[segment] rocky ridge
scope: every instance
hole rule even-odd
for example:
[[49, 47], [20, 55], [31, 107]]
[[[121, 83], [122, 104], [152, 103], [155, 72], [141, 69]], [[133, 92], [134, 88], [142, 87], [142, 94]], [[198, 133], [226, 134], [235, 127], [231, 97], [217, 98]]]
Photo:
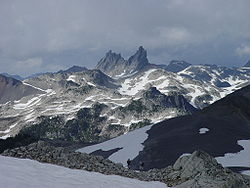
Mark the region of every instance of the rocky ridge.
[[165, 70], [176, 73], [181, 71], [190, 66], [191, 66], [191, 64], [186, 62], [187, 61], [183, 61], [173, 60], [167, 65], [162, 67], [165, 69]]
[[143, 70], [148, 66], [150, 65], [147, 58], [147, 53], [145, 49], [141, 46], [140, 46], [136, 53], [133, 55], [127, 60], [126, 60], [119, 54], [114, 53], [110, 50], [106, 55], [106, 56], [99, 61], [96, 67], [96, 69], [98, 69], [110, 76], [115, 78], [126, 77], [130, 75], [132, 75], [139, 72]]
[[44, 93], [44, 92], [36, 88], [30, 86], [26, 84], [24, 84], [19, 80], [9, 77], [2, 75], [0, 75], [0, 104], [2, 103], [6, 103], [10, 101], [19, 100], [24, 97], [27, 96], [31, 95]]
[[56, 147], [50, 145], [40, 140], [39, 142], [18, 148], [6, 150], [1, 154], [4, 156], [8, 156], [22, 158], [27, 158], [39, 161], [40, 162], [50, 163], [63, 166], [74, 169], [80, 169], [98, 172], [109, 175], [113, 174], [137, 179], [145, 181], [160, 181], [165, 183], [169, 186], [174, 186], [177, 188], [187, 187], [191, 188], [202, 187], [207, 188], [211, 187], [224, 188], [224, 187], [231, 188], [237, 187], [238, 188], [245, 188], [250, 187], [250, 177], [248, 176], [235, 173], [228, 169], [224, 168], [213, 158], [206, 153], [201, 151], [196, 151], [188, 156], [184, 156], [179, 158], [174, 165], [163, 169], [154, 169], [147, 171], [141, 171], [141, 172], [130, 170], [119, 164], [114, 163], [101, 157], [70, 151], [64, 148]]

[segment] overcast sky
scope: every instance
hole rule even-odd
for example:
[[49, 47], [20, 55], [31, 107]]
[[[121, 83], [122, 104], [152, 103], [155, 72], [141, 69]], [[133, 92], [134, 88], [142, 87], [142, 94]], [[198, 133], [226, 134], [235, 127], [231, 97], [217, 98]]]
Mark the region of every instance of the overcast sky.
[[23, 76], [38, 72], [55, 71], [75, 65], [79, 65], [93, 68], [109, 49], [121, 54], [126, 58], [134, 53], [141, 44], [148, 52], [148, 56], [151, 63], [168, 64], [171, 59], [185, 60], [193, 64], [216, 64], [228, 66], [243, 66], [250, 58], [250, 0], [244, 0], [121, 0], [0, 0], [0, 60], [1, 72], [17, 73]]

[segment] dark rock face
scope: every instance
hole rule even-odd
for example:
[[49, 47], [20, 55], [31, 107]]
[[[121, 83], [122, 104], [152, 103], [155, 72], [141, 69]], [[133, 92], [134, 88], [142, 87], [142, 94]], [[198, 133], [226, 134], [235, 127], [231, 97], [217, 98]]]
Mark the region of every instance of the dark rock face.
[[100, 104], [96, 103], [92, 108], [84, 108], [79, 111], [74, 119], [65, 122], [63, 117], [57, 116], [52, 118], [48, 117], [40, 117], [39, 123], [26, 127], [21, 130], [20, 134], [30, 135], [38, 139], [61, 139], [59, 140], [78, 142], [80, 141], [85, 142], [93, 142], [102, 141], [108, 138], [99, 136], [104, 125], [103, 124], [107, 117], [100, 117], [100, 112], [105, 109], [106, 106], [104, 104]]
[[0, 103], [5, 103], [9, 101], [19, 100], [20, 99], [23, 97], [34, 94], [43, 93], [45, 92], [43, 92], [30, 86], [26, 85], [25, 85], [20, 81], [9, 77], [3, 76], [5, 75], [0, 75]]
[[190, 114], [196, 111], [196, 110], [193, 106], [189, 104], [185, 98], [181, 95], [177, 93], [172, 93], [168, 95], [166, 95], [162, 93], [154, 87], [151, 87], [143, 93], [142, 98], [135, 100], [131, 101], [127, 106], [123, 107], [119, 107], [117, 112], [121, 111], [122, 112], [128, 115], [130, 114], [130, 113], [134, 115], [138, 114], [138, 116], [141, 114], [147, 114], [158, 113], [165, 110], [171, 109], [175, 109], [181, 113], [178, 115], [183, 115]]
[[109, 88], [118, 88], [118, 85], [115, 84], [114, 80], [105, 74], [101, 71], [97, 69], [93, 69], [95, 70], [90, 70], [86, 71], [86, 74], [88, 74], [93, 83], [98, 84], [96, 85], [103, 86]]
[[145, 49], [141, 46], [140, 46], [137, 52], [132, 56], [128, 59], [128, 65], [130, 66], [131, 72], [132, 70], [134, 71], [143, 69], [143, 68], [149, 64], [147, 57], [147, 53]]
[[230, 170], [224, 168], [216, 162], [216, 160], [203, 151], [195, 151], [192, 155], [179, 158], [174, 165], [160, 170], [155, 169], [148, 171], [137, 172], [132, 170], [127, 169], [118, 164], [113, 163], [110, 161], [98, 156], [94, 156], [82, 153], [69, 151], [63, 148], [52, 146], [44, 142], [40, 141], [29, 145], [28, 146], [4, 151], [2, 155], [7, 156], [33, 159], [42, 162], [50, 163], [63, 166], [74, 169], [80, 169], [108, 174], [113, 174], [146, 181], [159, 181], [165, 183], [169, 186], [176, 186], [176, 188], [187, 187], [191, 188], [202, 187], [208, 188], [213, 187], [222, 188], [226, 187], [231, 188], [237, 187], [238, 188], [247, 188], [250, 184], [250, 177], [234, 173]]
[[155, 104], [156, 105], [162, 106], [164, 108], [176, 108], [180, 110], [186, 111], [186, 114], [192, 113], [196, 111], [196, 108], [195, 108], [187, 102], [187, 100], [181, 95], [179, 93], [173, 92], [168, 95], [166, 95], [162, 93], [154, 87], [150, 87], [143, 95], [142, 99], [139, 99], [145, 104], [151, 102]]
[[[175, 163], [174, 162], [182, 153], [191, 153], [196, 150], [203, 150], [215, 157], [224, 156], [225, 153], [236, 153], [244, 149], [236, 143], [239, 140], [250, 140], [250, 86], [246, 87], [241, 89], [216, 102], [208, 107], [191, 115], [179, 117], [163, 121], [163, 122], [156, 124], [147, 132], [149, 135], [147, 140], [143, 144], [145, 147], [134, 160], [135, 163], [139, 161], [145, 161], [145, 169], [158, 168], [162, 168]], [[207, 128], [209, 131], [204, 134], [200, 134], [199, 131], [202, 128]]]
[[141, 46], [136, 53], [127, 60], [126, 60], [119, 54], [114, 53], [111, 51], [108, 52], [105, 57], [100, 60], [96, 67], [96, 68], [109, 75], [112, 77], [117, 77], [129, 75], [142, 70], [148, 66], [150, 65], [147, 58], [147, 53], [145, 49]]

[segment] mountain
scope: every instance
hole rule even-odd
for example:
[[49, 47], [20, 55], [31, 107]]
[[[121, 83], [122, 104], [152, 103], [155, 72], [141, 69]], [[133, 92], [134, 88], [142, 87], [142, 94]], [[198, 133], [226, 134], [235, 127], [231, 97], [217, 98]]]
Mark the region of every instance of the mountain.
[[164, 68], [165, 70], [176, 73], [181, 71], [190, 66], [191, 66], [191, 64], [184, 61], [173, 60], [168, 64], [170, 65], [164, 66]]
[[[250, 113], [249, 109], [250, 101], [250, 86], [247, 86], [220, 100], [199, 112], [189, 116], [185, 116], [164, 121], [154, 126], [148, 131], [149, 137], [144, 143], [144, 149], [135, 160], [141, 160], [148, 161], [148, 168], [154, 168], [152, 167], [160, 168], [165, 165], [172, 164], [181, 154], [190, 153], [197, 149], [203, 150], [215, 157], [221, 157], [228, 153], [236, 153], [247, 148], [244, 144], [243, 146], [239, 145], [240, 140], [250, 140]], [[232, 166], [237, 164], [228, 164]], [[155, 149], [156, 144], [158, 149]], [[248, 163], [243, 165], [249, 165]], [[249, 168], [250, 166], [245, 166]]]
[[6, 73], [1, 73], [1, 75], [5, 75], [4, 76], [13, 78], [17, 80], [20, 80], [21, 81], [25, 79], [18, 75], [13, 75]]
[[[250, 112], [249, 108], [250, 102], [250, 85], [240, 89], [205, 108], [191, 115], [183, 116], [174, 118], [131, 132], [130, 134], [124, 135], [100, 144], [87, 147], [80, 150], [81, 152], [94, 153], [101, 155], [108, 151], [116, 151], [106, 157], [117, 162], [124, 162], [125, 157], [132, 159], [133, 168], [138, 168], [139, 161], [144, 161], [146, 169], [157, 168], [162, 168], [172, 164], [176, 161], [179, 156], [198, 150], [203, 150], [215, 157], [220, 163], [237, 171], [250, 170], [250, 165], [249, 161], [243, 159], [248, 159], [250, 143]], [[114, 150], [118, 148], [123, 148], [118, 151]]]
[[[98, 142], [115, 137], [124, 133], [149, 124], [158, 122], [162, 120], [195, 112], [193, 107], [201, 109], [205, 107], [241, 87], [249, 82], [248, 75], [240, 71], [240, 75], [233, 75], [234, 71], [229, 72], [225, 80], [230, 81], [230, 86], [226, 87], [218, 87], [210, 80], [206, 81], [198, 76], [194, 76], [193, 73], [199, 75], [200, 71], [188, 72], [193, 65], [177, 73], [170, 72], [158, 67], [151, 67], [124, 78], [114, 79], [97, 69], [78, 72], [60, 73], [47, 73], [37, 77], [27, 79], [23, 82], [46, 92], [45, 94], [41, 95], [23, 97], [20, 101], [14, 103], [10, 103], [0, 108], [0, 113], [2, 114], [1, 127], [2, 132], [0, 136], [3, 138], [16, 135], [24, 127], [31, 127], [32, 132], [36, 132], [39, 127], [44, 131], [37, 131], [38, 136], [44, 138], [78, 141]], [[211, 77], [218, 68], [212, 68], [208, 66], [204, 66]], [[86, 127], [82, 128], [83, 120]], [[198, 69], [203, 70], [203, 67], [198, 66]], [[17, 118], [15, 114], [20, 114]], [[57, 131], [59, 128], [63, 132]]]
[[43, 91], [28, 85], [20, 81], [13, 78], [4, 76], [5, 75], [0, 75], [0, 103], [5, 103], [9, 101], [13, 101], [21, 99], [21, 98], [26, 96], [44, 93]]
[[74, 65], [74, 66], [71, 67], [65, 70], [61, 70], [57, 72], [59, 73], [69, 73], [80, 72], [85, 71], [88, 69], [86, 67], [82, 67]]
[[150, 65], [147, 58], [147, 53], [145, 49], [141, 46], [140, 46], [136, 53], [127, 60], [125, 60], [122, 56], [121, 58], [121, 54], [117, 54], [110, 51], [106, 54], [106, 56], [99, 61], [95, 69], [99, 69], [106, 74], [111, 76], [115, 78], [124, 77], [137, 73], [144, 69]]
[[246, 67], [250, 67], [250, 60], [243, 66]]
[[246, 73], [246, 72], [240, 69], [236, 68], [232, 68], [222, 67], [215, 65], [192, 65], [181, 71], [177, 74], [184, 76], [207, 83], [209, 83], [217, 87], [224, 88], [235, 87], [232, 85], [236, 85], [240, 86], [235, 88], [239, 88], [238, 89], [244, 86], [246, 85], [240, 85], [247, 82], [249, 82], [250, 77], [250, 73]]
[[[86, 70], [85, 68], [74, 66], [65, 71], [61, 71], [54, 73], [43, 73], [42, 75], [23, 80], [23, 84], [44, 92], [43, 94], [30, 95], [20, 98], [20, 100], [1, 106], [0, 111], [1, 116], [0, 125], [0, 138], [6, 138], [17, 134], [24, 129], [30, 127], [28, 130], [42, 138], [59, 139], [70, 141], [77, 141], [98, 142], [118, 136], [132, 130], [167, 119], [194, 113], [196, 109], [201, 109], [209, 105], [249, 83], [250, 74], [240, 69], [228, 68], [211, 65], [190, 65], [183, 70], [176, 73], [168, 71], [158, 66], [150, 64], [147, 59], [147, 53], [141, 46], [136, 53], [126, 61], [121, 56], [110, 51], [107, 55], [99, 64], [102, 68], [108, 71], [116, 70], [126, 72], [124, 76], [111, 77], [104, 73], [100, 69]], [[187, 64], [184, 62], [172, 62], [172, 65]], [[115, 66], [111, 67], [115, 62]], [[131, 69], [133, 73], [130, 74]]]
[[[33, 137], [40, 139], [58, 139], [68, 141], [98, 142], [121, 135], [127, 132], [154, 122], [173, 117], [192, 113], [197, 110], [193, 106], [189, 104], [183, 96], [174, 93], [169, 96], [164, 95], [154, 88], [151, 88], [147, 91], [145, 91], [142, 98], [138, 100], [127, 99], [128, 102], [124, 104], [115, 108], [109, 106], [108, 103], [101, 103], [102, 99], [96, 100], [88, 107], [76, 108], [75, 111], [77, 111], [76, 115], [66, 120], [63, 115], [59, 115], [52, 117], [41, 116], [37, 118], [37, 123], [33, 122], [33, 124], [28, 127], [21, 129], [21, 133]], [[65, 109], [61, 109], [62, 111], [73, 107], [76, 103], [72, 103], [68, 107], [65, 105]], [[43, 111], [43, 105], [38, 104], [36, 107]], [[51, 108], [50, 103], [44, 107]], [[75, 114], [73, 110], [69, 115]], [[114, 102], [117, 99], [113, 98]], [[91, 91], [94, 91], [93, 87]]]

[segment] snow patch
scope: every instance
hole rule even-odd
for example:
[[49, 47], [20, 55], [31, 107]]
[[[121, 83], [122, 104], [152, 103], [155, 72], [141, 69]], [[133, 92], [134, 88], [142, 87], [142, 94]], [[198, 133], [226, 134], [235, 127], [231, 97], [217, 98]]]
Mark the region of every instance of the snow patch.
[[141, 78], [140, 76], [140, 81], [137, 81], [135, 84], [131, 85], [132, 82], [136, 80], [129, 78], [125, 80], [123, 84], [121, 84], [121, 88], [118, 91], [122, 94], [130, 95], [134, 95], [138, 93], [140, 91], [145, 89], [145, 85], [150, 82], [149, 81], [149, 80], [148, 76], [153, 72], [157, 70], [158, 69], [152, 69], [150, 70], [145, 72], [143, 76]]
[[140, 151], [142, 151], [144, 147], [142, 143], [147, 139], [148, 135], [146, 132], [148, 130], [153, 126], [151, 125], [138, 129], [133, 131], [126, 134], [107, 141], [99, 144], [94, 145], [79, 149], [78, 151], [84, 153], [88, 153], [88, 154], [100, 149], [104, 151], [108, 151], [117, 148], [122, 148], [122, 149], [113, 154], [109, 157], [110, 160], [116, 163], [122, 163], [125, 167], [126, 165], [126, 161], [129, 159], [133, 159], [138, 155]]
[[245, 170], [247, 171], [241, 171], [241, 174], [249, 175], [250, 177], [250, 170]]
[[71, 75], [65, 80], [75, 82], [76, 84], [76, 79], [75, 81], [76, 77], [76, 75]]
[[217, 157], [216, 160], [224, 166], [227, 167], [235, 167], [239, 166], [244, 167], [250, 167], [250, 162], [249, 158], [250, 154], [250, 140], [240, 140], [239, 139], [238, 144], [244, 148], [244, 149], [237, 153], [228, 153], [226, 154], [222, 157]]
[[200, 128], [199, 130], [199, 134], [204, 134], [208, 132], [210, 130], [207, 128]]
[[18, 123], [13, 124], [15, 125], [10, 126], [7, 130], [3, 131], [0, 131], [0, 133], [6, 134], [10, 132], [12, 128], [13, 129]]
[[22, 82], [23, 84], [34, 88], [41, 91], [46, 92], [46, 90], [40, 88], [32, 85], [25, 82]]
[[36, 97], [35, 97], [31, 99], [25, 103], [22, 103], [16, 104], [12, 107], [16, 110], [23, 110], [35, 105], [39, 103], [41, 99], [42, 98]]

